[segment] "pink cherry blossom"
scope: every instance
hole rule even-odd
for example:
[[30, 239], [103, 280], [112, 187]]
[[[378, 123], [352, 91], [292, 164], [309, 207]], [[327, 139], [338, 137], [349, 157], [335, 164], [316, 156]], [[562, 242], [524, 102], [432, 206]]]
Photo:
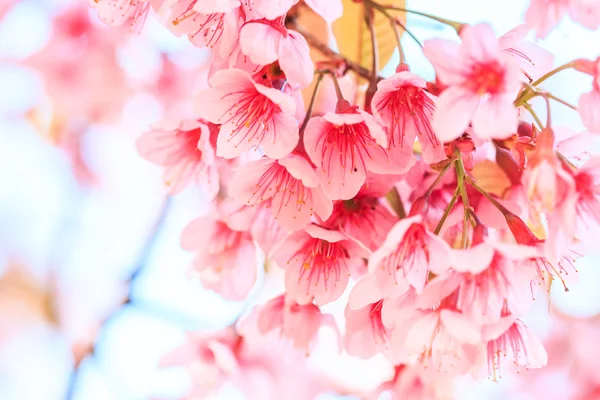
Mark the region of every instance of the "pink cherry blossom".
[[504, 316], [497, 322], [484, 326], [483, 331], [483, 339], [487, 341], [487, 348], [488, 370], [495, 381], [501, 371], [502, 358], [506, 358], [510, 354], [512, 357], [515, 365], [527, 368], [540, 368], [546, 365], [548, 361], [548, 356], [541, 341], [531, 332], [523, 322], [510, 313], [506, 312]]
[[292, 30], [288, 30], [285, 26], [274, 21], [259, 20], [246, 22], [240, 32], [240, 44], [242, 53], [247, 56], [251, 62], [260, 65], [268, 65], [277, 61], [286, 78], [294, 87], [303, 88], [309, 85], [313, 81], [314, 66], [309, 54], [308, 44], [302, 35]]
[[140, 155], [157, 164], [165, 167], [163, 179], [169, 194], [174, 195], [179, 193], [194, 180], [200, 182], [207, 196], [208, 200], [212, 200], [217, 194], [219, 190], [219, 179], [213, 146], [211, 142], [211, 131], [215, 129], [201, 121], [193, 120], [186, 120], [173, 127], [165, 127], [152, 130], [141, 136], [136, 143]]
[[361, 246], [340, 232], [328, 230], [315, 225], [309, 225], [305, 230], [291, 235], [281, 246], [276, 253], [275, 258], [280, 266], [285, 268], [285, 284], [287, 294], [299, 304], [307, 304], [313, 301], [317, 305], [323, 305], [331, 302], [339, 298], [347, 287], [351, 270], [355, 268], [354, 265], [362, 263], [361, 257], [366, 257], [367, 253]]
[[432, 362], [437, 371], [447, 373], [464, 374], [477, 362], [479, 350], [476, 345], [481, 341], [481, 329], [463, 314], [446, 308], [440, 308], [433, 311], [426, 311], [410, 326], [406, 339], [406, 348], [410, 355], [417, 356], [422, 363]]
[[453, 390], [452, 377], [446, 374], [441, 374], [436, 371], [429, 365], [424, 365], [400, 364], [395, 367], [394, 376], [392, 380], [382, 384], [369, 399], [374, 400], [380, 399], [382, 394], [390, 395], [392, 400], [420, 400], [424, 399], [437, 400], [449, 400], [453, 398], [452, 394]]
[[236, 24], [238, 17], [235, 12], [215, 11], [211, 12], [198, 10], [198, 5], [205, 5], [197, 0], [179, 0], [170, 7], [169, 25], [168, 26], [174, 34], [179, 35], [186, 34], [192, 43], [200, 47], [214, 47], [224, 42], [231, 46], [237, 38], [239, 26]]
[[589, 72], [593, 77], [592, 90], [581, 95], [578, 102], [577, 109], [586, 128], [595, 133], [600, 133], [600, 112], [598, 112], [600, 105], [600, 57], [593, 62], [585, 60], [590, 65]]
[[481, 322], [494, 321], [500, 318], [505, 302], [513, 309], [525, 310], [529, 285], [534, 276], [533, 271], [521, 271], [514, 261], [535, 257], [540, 253], [533, 247], [516, 245], [496, 244], [484, 242], [465, 250], [453, 250], [450, 257], [453, 272], [435, 279], [446, 280], [449, 288], [457, 287], [459, 296], [455, 307], [475, 320]]
[[372, 100], [373, 115], [380, 120], [386, 128], [388, 149], [397, 163], [409, 165], [413, 157], [413, 145], [417, 136], [421, 146], [424, 161], [430, 164], [438, 162], [446, 157], [441, 143], [434, 132], [431, 123], [435, 106], [434, 97], [425, 91], [426, 83], [423, 79], [407, 71], [403, 71], [379, 82], [377, 91]]
[[132, 31], [139, 31], [142, 27], [150, 10], [151, 4], [160, 4], [163, 0], [92, 0], [91, 3], [96, 9], [99, 17], [102, 21], [111, 26], [121, 26], [128, 22]]
[[295, 108], [295, 103], [292, 98], [278, 90], [264, 86], [253, 81], [249, 74], [236, 68], [217, 72], [209, 80], [211, 88], [201, 92], [197, 95], [195, 104], [196, 110], [200, 116], [214, 123], [221, 125], [217, 141], [217, 155], [228, 159], [236, 157], [248, 150], [261, 146], [267, 156], [274, 158], [282, 158], [291, 153], [298, 141], [298, 126], [294, 116]]
[[576, 173], [574, 177], [575, 182], [576, 208], [578, 219], [581, 225], [586, 228], [591, 228], [596, 223], [600, 223], [600, 157], [596, 156], [585, 162]]
[[338, 201], [334, 204], [332, 213], [325, 223], [325, 226], [335, 229], [339, 229], [349, 236], [357, 240], [373, 251], [380, 247], [383, 243], [389, 231], [397, 220], [397, 219], [382, 203], [377, 197], [364, 191], [360, 191], [355, 198], [348, 200]]
[[194, 10], [205, 15], [215, 13], [227, 13], [232, 11], [241, 5], [241, 0], [195, 0]]
[[551, 30], [555, 27], [565, 14], [568, 8], [569, 0], [531, 0], [525, 15], [525, 22], [537, 32], [537, 38], [543, 38], [547, 36]]
[[569, 0], [569, 15], [572, 20], [591, 30], [596, 30], [600, 25], [600, 2], [593, 0]]
[[258, 260], [255, 246], [248, 232], [233, 230], [222, 220], [213, 215], [196, 219], [186, 226], [181, 236], [181, 245], [186, 250], [196, 252], [196, 258], [194, 262], [194, 269], [199, 275], [201, 281], [205, 288], [212, 290], [220, 294], [225, 298], [231, 300], [241, 300], [245, 298], [256, 282], [258, 271]]
[[304, 0], [305, 4], [318, 14], [326, 21], [330, 23], [338, 19], [342, 16], [343, 12], [343, 4], [341, 0]]
[[380, 287], [392, 289], [396, 286], [401, 293], [406, 282], [418, 291], [422, 291], [428, 279], [429, 272], [442, 273], [448, 266], [448, 255], [449, 247], [445, 242], [431, 232], [423, 225], [421, 216], [418, 215], [400, 220], [389, 232], [384, 243], [369, 259], [369, 272], [376, 274]]
[[506, 138], [517, 131], [517, 111], [512, 103], [519, 85], [519, 70], [517, 64], [512, 57], [504, 52], [489, 25], [480, 24], [473, 26], [465, 26], [461, 32], [462, 44], [447, 40], [435, 39], [425, 42], [424, 52], [435, 68], [438, 80], [448, 87], [440, 96], [433, 122], [434, 131], [444, 143], [462, 136], [471, 122], [474, 135], [484, 139], [493, 138], [497, 139]]
[[257, 12], [265, 18], [269, 20], [275, 19], [284, 15], [289, 11], [292, 6], [298, 2], [298, 0], [253, 0], [254, 6]]
[[270, 200], [268, 207], [277, 220], [284, 228], [292, 230], [299, 230], [306, 227], [315, 213], [322, 219], [327, 219], [332, 213], [332, 202], [325, 195], [320, 187], [316, 173], [304, 157], [296, 154], [277, 160], [265, 158], [249, 163], [240, 168], [232, 180], [230, 186], [230, 196], [249, 205], [257, 205]]
[[552, 69], [554, 60], [554, 55], [531, 41], [524, 40], [531, 29], [527, 24], [521, 24], [498, 38], [499, 45], [504, 51], [515, 59], [519, 66], [527, 81], [532, 82], [536, 80]]
[[389, 343], [390, 331], [383, 324], [381, 312], [383, 304], [383, 300], [357, 310], [346, 307], [345, 312], [346, 323], [345, 346], [348, 354], [362, 358], [369, 358], [380, 352], [385, 353], [389, 352], [390, 348]]
[[384, 130], [375, 122], [372, 116], [353, 107], [348, 107], [340, 113], [328, 113], [321, 117], [314, 117], [308, 122], [304, 135], [304, 147], [311, 160], [317, 167], [317, 172], [323, 189], [329, 198], [334, 199], [348, 200], [355, 196], [366, 181], [368, 172], [377, 173], [401, 173], [407, 171], [395, 165], [386, 151], [387, 141]]
[[313, 304], [297, 304], [292, 300], [282, 295], [272, 299], [261, 308], [258, 318], [258, 326], [263, 335], [273, 330], [278, 330], [281, 336], [291, 341], [294, 348], [309, 351], [316, 339], [319, 329], [323, 326], [328, 326], [337, 331], [337, 327], [331, 315], [327, 314], [322, 314], [318, 307]]
[[234, 328], [227, 328], [222, 331], [207, 333], [190, 333], [187, 340], [178, 347], [174, 349], [161, 360], [161, 367], [178, 366], [188, 366], [193, 378], [194, 384], [192, 391], [188, 394], [188, 398], [205, 397], [219, 389], [226, 381], [226, 380], [238, 367], [237, 352], [243, 338], [235, 333]]

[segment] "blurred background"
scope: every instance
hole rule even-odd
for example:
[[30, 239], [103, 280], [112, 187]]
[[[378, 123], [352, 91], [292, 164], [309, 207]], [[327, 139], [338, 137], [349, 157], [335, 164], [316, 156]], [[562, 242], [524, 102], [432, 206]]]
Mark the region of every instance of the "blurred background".
[[[83, 0], [0, 0], [0, 400], [130, 400], [181, 397], [191, 385], [184, 370], [158, 368], [158, 361], [184, 339], [184, 331], [222, 328], [236, 319], [247, 307], [281, 283], [278, 275], [261, 278], [247, 303], [229, 302], [206, 290], [187, 273], [194, 254], [182, 251], [178, 242], [183, 227], [206, 208], [202, 193], [192, 188], [168, 200], [161, 183], [162, 170], [138, 156], [134, 143], [140, 134], [162, 118], [184, 114], [190, 98], [205, 78], [206, 51], [195, 48], [184, 38], [175, 37], [150, 16], [140, 34], [102, 26]], [[578, 277], [569, 280], [569, 292], [554, 284], [551, 302], [539, 301], [525, 320], [542, 338], [549, 339], [550, 365], [544, 372], [503, 377], [499, 382], [462, 380], [456, 386], [456, 399], [573, 399], [577, 388], [600, 339], [600, 301], [598, 259], [592, 256], [578, 261]], [[527, 1], [409, 0], [408, 7], [463, 22], [489, 21], [500, 35], [521, 23]], [[339, 387], [350, 387], [349, 392], [371, 390], [390, 376], [391, 370], [384, 360], [356, 361], [329, 348], [318, 349], [309, 362]], [[595, 58], [600, 50], [600, 36], [565, 20], [541, 45], [556, 55], [556, 66], [579, 57]], [[546, 88], [574, 105], [579, 95], [591, 87], [591, 79], [568, 71], [547, 83]], [[419, 39], [456, 36], [451, 30], [409, 15], [408, 26]], [[415, 43], [404, 37], [407, 57], [413, 71], [430, 79], [434, 74]], [[578, 131], [582, 129], [577, 114], [558, 105], [553, 120]], [[214, 398], [244, 399], [234, 387], [227, 387]], [[596, 377], [588, 371], [587, 384], [593, 387]], [[321, 399], [341, 398], [333, 393]], [[600, 398], [589, 391], [588, 399]], [[389, 72], [398, 61], [391, 60]]]

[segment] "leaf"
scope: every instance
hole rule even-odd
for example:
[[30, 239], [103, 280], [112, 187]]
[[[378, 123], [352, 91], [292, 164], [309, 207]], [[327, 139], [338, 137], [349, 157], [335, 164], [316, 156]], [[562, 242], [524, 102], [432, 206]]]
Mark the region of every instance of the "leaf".
[[511, 182], [505, 171], [497, 164], [490, 160], [484, 160], [476, 164], [472, 171], [473, 176], [480, 187], [489, 193], [497, 196], [502, 197], [507, 189], [511, 187]]
[[[336, 38], [339, 52], [346, 57], [360, 64], [366, 68], [372, 69], [372, 54], [371, 35], [365, 23], [364, 8], [364, 4], [355, 2], [351, 0], [343, 0], [344, 8], [344, 13], [342, 17], [333, 23], [333, 32]], [[378, 48], [379, 52], [379, 68], [382, 69], [389, 62], [396, 48], [396, 41], [394, 32], [387, 17], [380, 12], [374, 9], [374, 22]], [[387, 12], [394, 17], [398, 16], [403, 24], [406, 22], [405, 12], [391, 10]], [[395, 0], [391, 1], [387, 1], [386, 4], [397, 7], [405, 8], [405, 0]], [[399, 29], [402, 34], [402, 28]]]

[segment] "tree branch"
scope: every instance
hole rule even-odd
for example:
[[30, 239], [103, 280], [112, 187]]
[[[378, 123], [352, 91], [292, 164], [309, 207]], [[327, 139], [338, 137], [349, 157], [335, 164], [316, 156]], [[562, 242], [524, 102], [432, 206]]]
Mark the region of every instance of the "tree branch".
[[372, 72], [366, 68], [363, 67], [359, 64], [347, 58], [331, 49], [326, 43], [322, 42], [319, 38], [308, 31], [293, 19], [289, 19], [285, 22], [287, 26], [303, 35], [309, 45], [313, 47], [325, 55], [335, 60], [343, 62], [347, 70], [353, 71], [361, 77], [367, 80], [371, 80], [372, 76]]

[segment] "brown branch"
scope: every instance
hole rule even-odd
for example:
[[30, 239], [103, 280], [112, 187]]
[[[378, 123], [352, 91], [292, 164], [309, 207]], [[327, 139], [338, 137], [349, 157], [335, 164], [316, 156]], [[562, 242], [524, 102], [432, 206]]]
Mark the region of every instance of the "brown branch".
[[316, 36], [297, 23], [294, 19], [290, 18], [286, 21], [286, 25], [290, 28], [302, 34], [310, 46], [316, 49], [324, 55], [333, 59], [344, 63], [346, 70], [351, 70], [361, 77], [367, 80], [371, 80], [372, 76], [372, 72], [366, 68], [336, 52], [323, 42]]

